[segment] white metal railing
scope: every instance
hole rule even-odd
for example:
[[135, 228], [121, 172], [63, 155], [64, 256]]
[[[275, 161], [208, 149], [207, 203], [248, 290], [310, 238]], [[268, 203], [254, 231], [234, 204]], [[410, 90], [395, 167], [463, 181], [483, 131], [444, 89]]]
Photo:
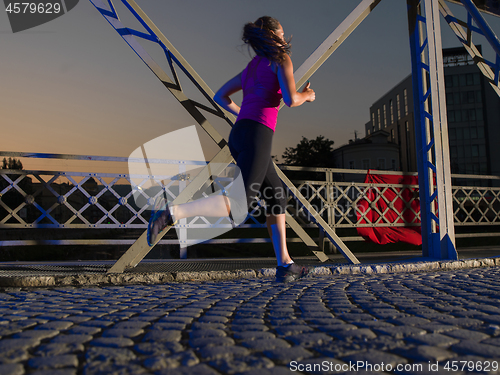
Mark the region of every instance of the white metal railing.
[[[18, 228], [106, 228], [110, 229], [147, 228], [150, 207], [159, 191], [139, 188], [152, 176], [123, 174], [36, 170], [16, 170], [0, 169], [0, 228], [4, 230]], [[353, 170], [281, 166], [289, 174], [305, 173], [314, 174], [314, 178], [295, 181], [301, 192], [333, 229], [367, 227], [419, 226], [419, 212], [411, 204], [418, 201], [418, 185], [408, 185], [363, 183], [367, 170]], [[453, 186], [453, 197], [455, 226], [500, 225], [500, 176], [452, 175], [454, 181], [471, 181], [470, 185], [491, 185], [487, 186]], [[186, 166], [205, 166], [205, 162], [176, 161], [172, 160], [150, 160], [149, 163], [168, 163], [176, 170], [172, 175], [154, 176], [154, 180], [159, 184], [168, 179], [165, 191], [173, 200], [190, 179]], [[114, 162], [127, 163], [131, 161], [127, 158], [111, 157], [1, 152], [0, 157], [71, 160]], [[396, 199], [402, 199], [403, 191], [406, 198], [405, 208], [397, 214], [397, 220], [388, 220], [378, 207], [377, 202], [382, 199], [387, 209], [392, 209]], [[220, 228], [232, 226], [228, 219], [218, 220], [215, 224], [194, 218], [183, 223], [179, 233], [190, 228], [204, 228], [208, 225]], [[77, 240], [43, 241], [52, 244], [131, 244], [135, 240]], [[298, 203], [291, 198], [287, 201], [289, 210], [304, 227], [314, 227]], [[259, 209], [255, 208], [240, 228], [260, 228], [265, 226], [259, 218]], [[371, 222], [359, 203], [367, 198], [370, 190], [369, 208], [379, 214], [376, 222]], [[28, 238], [14, 241], [0, 241], [1, 246], [41, 244]], [[212, 243], [245, 242], [266, 242], [266, 239], [216, 239], [208, 241]], [[140, 190], [139, 199], [133, 198], [132, 181]], [[401, 172], [385, 171], [370, 171], [375, 174], [390, 174], [401, 175]], [[177, 243], [176, 239], [164, 239], [161, 243]], [[362, 237], [345, 237], [344, 240], [362, 240]], [[499, 233], [481, 233], [480, 236], [495, 236]], [[456, 236], [475, 236], [474, 232]], [[387, 199], [389, 189], [394, 199]]]

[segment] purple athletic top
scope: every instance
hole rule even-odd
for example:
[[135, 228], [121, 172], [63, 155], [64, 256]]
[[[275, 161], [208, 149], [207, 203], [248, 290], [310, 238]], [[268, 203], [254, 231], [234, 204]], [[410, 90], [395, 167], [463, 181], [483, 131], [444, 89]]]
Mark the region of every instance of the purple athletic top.
[[273, 71], [269, 61], [265, 57], [255, 56], [243, 71], [241, 76], [243, 93], [243, 99], [240, 111], [237, 120], [244, 119], [250, 119], [258, 122], [266, 126], [275, 131], [277, 120], [280, 102], [282, 95], [277, 75]]

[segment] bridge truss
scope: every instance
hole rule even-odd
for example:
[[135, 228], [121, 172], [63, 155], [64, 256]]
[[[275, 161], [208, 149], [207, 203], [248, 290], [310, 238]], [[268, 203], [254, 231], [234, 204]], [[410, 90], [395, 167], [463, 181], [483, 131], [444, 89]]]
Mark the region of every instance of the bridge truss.
[[[500, 50], [498, 40], [471, 0], [460, 0], [467, 10], [469, 20], [465, 23], [457, 20], [450, 12], [443, 0], [407, 0], [416, 120], [419, 182], [423, 243], [423, 256], [440, 259], [456, 259], [450, 168], [448, 144], [443, 67], [441, 53], [441, 37], [439, 25], [439, 10], [443, 15], [454, 31], [478, 64], [481, 70], [500, 95], [498, 80], [500, 60]], [[208, 121], [206, 114], [214, 115], [233, 125], [235, 118], [217, 105], [213, 99], [214, 93], [142, 10], [134, 0], [121, 0], [127, 11], [143, 26], [141, 31], [123, 24], [112, 1], [90, 0], [97, 9], [220, 148], [219, 152], [177, 197], [171, 204], [187, 203], [199, 188], [233, 161], [226, 141]], [[300, 88], [371, 12], [382, 0], [362, 0], [350, 14], [325, 40], [295, 72], [296, 87]], [[275, 166], [277, 173], [287, 188], [308, 213], [338, 250], [353, 264], [360, 263], [357, 259], [308, 201], [279, 168]], [[146, 243], [146, 232], [140, 237], [109, 271], [110, 273], [123, 272], [126, 268], [135, 267], [152, 248]], [[485, 34], [497, 57], [495, 64], [481, 58], [471, 39], [472, 33]], [[316, 244], [291, 215], [287, 213], [287, 223], [322, 262], [329, 258], [318, 249]], [[140, 44], [139, 40], [155, 43], [163, 50], [170, 69], [170, 76], [159, 66]], [[209, 104], [203, 104], [188, 97], [182, 88], [179, 70], [193, 83]], [[165, 235], [170, 228], [166, 228], [161, 235]], [[465, 25], [467, 32], [462, 31]]]

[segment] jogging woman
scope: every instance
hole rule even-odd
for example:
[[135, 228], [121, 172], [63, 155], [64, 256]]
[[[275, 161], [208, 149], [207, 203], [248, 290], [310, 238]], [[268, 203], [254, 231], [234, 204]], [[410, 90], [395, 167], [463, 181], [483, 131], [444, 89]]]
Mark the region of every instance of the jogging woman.
[[[272, 17], [264, 16], [251, 23], [245, 24], [243, 32], [243, 41], [253, 48], [256, 55], [243, 71], [223, 85], [214, 96], [214, 100], [223, 108], [237, 116], [237, 120], [231, 131], [228, 144], [232, 155], [241, 172], [245, 188], [248, 208], [257, 199], [264, 199], [266, 203], [266, 223], [273, 245], [277, 260], [276, 281], [289, 281], [305, 276], [309, 269], [295, 264], [289, 255], [286, 242], [286, 222], [285, 218], [286, 192], [274, 168], [271, 156], [272, 144], [281, 98], [288, 107], [295, 107], [315, 100], [315, 92], [307, 84], [301, 92], [296, 91], [293, 73], [293, 66], [290, 56], [290, 43], [284, 39], [284, 32], [280, 23]], [[231, 200], [219, 195], [175, 206], [163, 205], [157, 213], [153, 214], [148, 230], [148, 242], [153, 243], [157, 235], [165, 226], [183, 218], [195, 216], [227, 216], [231, 209]], [[243, 100], [240, 108], [229, 96], [243, 89]]]

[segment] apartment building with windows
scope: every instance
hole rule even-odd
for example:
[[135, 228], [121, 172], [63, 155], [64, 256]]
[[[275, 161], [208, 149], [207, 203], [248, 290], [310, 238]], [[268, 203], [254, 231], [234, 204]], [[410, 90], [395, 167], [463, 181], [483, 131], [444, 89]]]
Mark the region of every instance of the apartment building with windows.
[[[500, 175], [500, 116], [500, 99], [469, 56], [464, 48], [443, 49], [443, 54], [449, 139], [450, 158], [452, 173], [467, 174], [486, 174]], [[410, 75], [374, 103], [370, 109], [370, 120], [365, 126], [365, 133], [367, 137], [376, 132], [384, 129], [389, 135], [389, 141], [399, 144], [399, 163], [402, 171], [417, 171], [417, 167], [413, 105], [412, 77]]]

